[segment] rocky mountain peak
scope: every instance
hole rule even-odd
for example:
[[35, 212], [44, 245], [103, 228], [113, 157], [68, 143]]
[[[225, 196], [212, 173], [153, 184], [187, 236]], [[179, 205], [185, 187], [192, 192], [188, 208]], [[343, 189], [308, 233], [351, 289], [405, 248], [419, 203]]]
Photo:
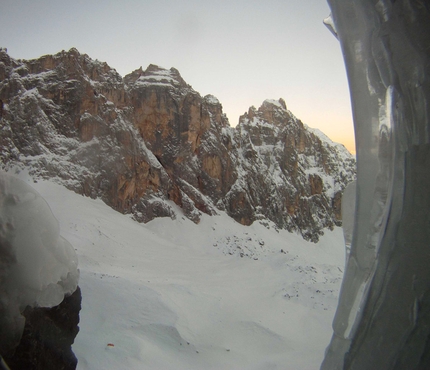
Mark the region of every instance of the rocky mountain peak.
[[263, 102], [259, 108], [257, 109], [253, 106], [250, 107], [247, 113], [246, 113], [239, 118], [239, 124], [243, 123], [260, 122], [264, 121], [266, 125], [267, 124], [272, 125], [277, 125], [281, 123], [285, 123], [291, 120], [291, 114], [288, 110], [284, 99], [280, 98], [279, 100], [267, 99]]
[[160, 216], [177, 217], [179, 212], [198, 223], [202, 212], [212, 214], [224, 211], [240, 223], [247, 224], [258, 221], [301, 233], [305, 238], [316, 241], [324, 229], [340, 223], [340, 202], [342, 190], [355, 175], [355, 161], [344, 149], [308, 128], [289, 111], [283, 99], [264, 101], [258, 109], [252, 107], [241, 118], [237, 127], [231, 128], [218, 99], [211, 95], [203, 97], [184, 81], [177, 70], [151, 65], [145, 70], [139, 68], [123, 78], [108, 65], [72, 50], [28, 61], [11, 59], [3, 49], [0, 54], [0, 99], [3, 105], [0, 136], [2, 167], [26, 166], [35, 177], [51, 178], [77, 192], [92, 197], [99, 197], [118, 211], [132, 214], [136, 220], [145, 222]]
[[206, 103], [212, 105], [216, 106], [220, 106], [221, 104], [217, 98], [213, 95], [209, 94], [205, 96], [204, 95], [204, 99]]
[[270, 110], [281, 110], [286, 111], [287, 109], [285, 101], [282, 97], [278, 100], [270, 99], [266, 99], [262, 104], [260, 108], [261, 111]]
[[141, 67], [125, 77], [124, 80], [127, 85], [132, 88], [145, 87], [150, 85], [157, 86], [169, 86], [179, 88], [184, 88], [189, 87], [183, 79], [180, 74], [178, 70], [174, 68], [166, 69], [153, 64], [150, 64], [145, 71]]

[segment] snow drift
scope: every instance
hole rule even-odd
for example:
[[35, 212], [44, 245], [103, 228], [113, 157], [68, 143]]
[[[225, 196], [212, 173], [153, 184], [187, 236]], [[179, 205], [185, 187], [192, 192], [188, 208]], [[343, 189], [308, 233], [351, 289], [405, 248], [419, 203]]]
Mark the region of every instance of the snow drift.
[[71, 294], [76, 290], [79, 276], [77, 268], [77, 256], [71, 245], [61, 236], [58, 222], [53, 215], [47, 203], [35, 190], [23, 181], [0, 171], [0, 313], [0, 349], [3, 354], [16, 345], [21, 336], [25, 321], [21, 313], [27, 305], [45, 307], [57, 306], [63, 299], [66, 294]]
[[197, 225], [182, 215], [175, 220], [168, 218], [157, 218], [146, 224], [139, 224], [128, 216], [115, 211], [101, 201], [78, 195], [52, 182], [40, 181], [31, 184], [49, 203], [61, 226], [61, 233], [73, 244], [79, 259], [80, 276], [79, 283], [83, 296], [80, 318], [80, 329], [72, 348], [78, 359], [78, 369], [85, 370], [148, 369], [179, 370], [222, 369], [251, 370], [280, 369], [284, 370], [317, 369], [322, 360], [326, 344], [330, 338], [330, 326], [336, 305], [344, 264], [344, 248], [341, 228], [325, 232], [318, 243], [307, 242], [298, 234], [276, 229], [275, 224], [245, 226], [236, 222], [223, 212], [214, 216], [203, 215], [201, 222]]

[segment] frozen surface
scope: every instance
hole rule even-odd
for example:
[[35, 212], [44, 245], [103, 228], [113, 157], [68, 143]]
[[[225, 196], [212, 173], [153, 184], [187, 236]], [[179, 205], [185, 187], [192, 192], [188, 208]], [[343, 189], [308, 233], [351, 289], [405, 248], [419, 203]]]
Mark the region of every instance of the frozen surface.
[[348, 262], [352, 242], [354, 227], [355, 220], [356, 198], [356, 181], [353, 181], [346, 187], [342, 195], [342, 225], [345, 243], [345, 248], [346, 254], [345, 259], [347, 265]]
[[31, 187], [27, 183], [0, 171], [0, 298], [0, 343], [1, 353], [6, 353], [20, 339], [25, 319], [20, 315], [27, 305], [45, 307], [50, 307], [60, 304], [66, 294], [72, 293], [76, 290], [79, 274], [77, 267], [77, 257], [73, 248], [60, 234], [58, 222], [54, 217], [46, 201]]
[[[429, 217], [430, 201], [430, 111], [430, 9], [427, 1], [373, 1], [329, 0], [333, 22], [344, 56], [351, 92], [357, 148], [357, 197], [351, 248], [333, 327], [334, 333], [322, 366], [323, 370], [348, 369], [430, 369], [430, 255], [429, 251], [430, 229]], [[349, 230], [345, 239], [352, 239]]]
[[61, 226], [61, 234], [68, 239], [77, 250], [81, 274], [79, 284], [83, 295], [80, 328], [73, 349], [78, 358], [78, 369], [85, 370], [113, 369], [166, 370], [219, 369], [252, 370], [280, 369], [284, 370], [317, 369], [322, 361], [326, 344], [330, 338], [331, 326], [344, 266], [344, 248], [341, 228], [326, 232], [317, 244], [304, 241], [300, 235], [281, 230], [277, 231], [273, 225], [263, 226], [257, 222], [248, 227], [239, 224], [222, 212], [216, 216], [203, 216], [198, 226], [184, 217], [155, 219], [147, 224], [140, 224], [108, 207], [101, 201], [83, 197], [52, 183], [40, 182], [32, 185], [49, 203]]

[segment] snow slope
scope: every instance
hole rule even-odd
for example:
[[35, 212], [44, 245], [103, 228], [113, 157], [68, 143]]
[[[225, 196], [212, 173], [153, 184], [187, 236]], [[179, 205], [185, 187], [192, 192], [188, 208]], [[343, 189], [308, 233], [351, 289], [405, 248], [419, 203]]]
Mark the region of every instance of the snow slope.
[[158, 218], [147, 224], [140, 224], [106, 206], [103, 202], [83, 197], [51, 182], [33, 182], [26, 179], [46, 199], [60, 223], [62, 235], [72, 243], [79, 257], [80, 281], [83, 296], [80, 329], [73, 348], [79, 360], [78, 369], [280, 369], [305, 370], [318, 369], [331, 335], [331, 323], [337, 301], [344, 263], [344, 250], [341, 230], [327, 231], [317, 244], [306, 242], [301, 236], [256, 223], [248, 227], [240, 225], [224, 214], [217, 216], [204, 216], [198, 226], [184, 217], [176, 220]]

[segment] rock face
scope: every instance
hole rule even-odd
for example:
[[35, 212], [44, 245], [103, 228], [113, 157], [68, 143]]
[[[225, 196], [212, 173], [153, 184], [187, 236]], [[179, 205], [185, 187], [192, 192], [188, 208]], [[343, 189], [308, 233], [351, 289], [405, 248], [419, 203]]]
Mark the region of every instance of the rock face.
[[1, 156], [4, 167], [27, 166], [35, 177], [50, 178], [83, 195], [100, 198], [120, 212], [133, 214], [136, 220], [145, 222], [160, 216], [176, 217], [179, 211], [197, 223], [202, 212], [213, 215], [222, 209], [239, 222], [250, 225], [253, 221], [272, 222], [278, 227], [300, 232], [306, 238], [316, 241], [324, 228], [340, 223], [340, 193], [355, 174], [355, 161], [343, 146], [333, 143], [320, 132], [308, 128], [287, 109], [285, 102], [268, 100], [258, 109], [250, 108], [236, 128], [231, 128], [218, 100], [210, 95], [203, 97], [191, 88], [174, 68], [168, 70], [152, 65], [145, 70], [140, 68], [123, 78], [105, 63], [95, 61], [73, 49], [30, 61], [14, 60], [1, 48], [0, 55], [0, 98], [3, 103], [0, 138]]
[[[333, 143], [319, 131], [308, 128], [287, 109], [284, 100], [266, 100], [258, 110], [253, 107], [241, 117], [235, 131], [236, 144], [239, 161], [237, 186], [233, 186], [226, 198], [226, 209], [244, 224], [249, 224], [258, 219], [269, 219], [282, 228], [300, 231], [305, 238], [316, 241], [323, 228], [327, 227], [331, 228], [341, 220], [340, 206], [338, 201], [345, 186], [354, 176], [354, 161], [344, 148]], [[236, 207], [237, 198], [242, 200], [244, 206]]]
[[79, 288], [71, 295], [65, 298], [60, 305], [50, 308], [42, 308], [38, 307], [34, 308], [27, 306], [23, 313], [26, 320], [23, 334], [20, 342], [18, 346], [11, 355], [4, 357], [10, 369], [19, 370], [75, 370], [77, 363], [77, 359], [72, 351], [71, 347], [78, 332], [79, 314], [81, 307], [81, 292]]

